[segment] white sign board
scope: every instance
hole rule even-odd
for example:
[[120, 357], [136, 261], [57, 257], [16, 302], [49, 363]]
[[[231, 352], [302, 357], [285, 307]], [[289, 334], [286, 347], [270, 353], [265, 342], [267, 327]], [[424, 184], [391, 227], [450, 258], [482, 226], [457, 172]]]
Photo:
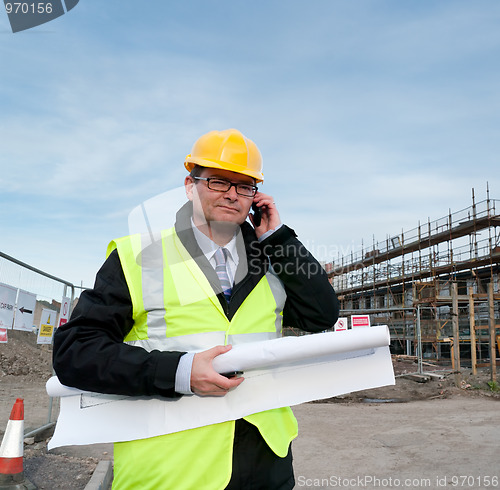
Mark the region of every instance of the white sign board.
[[15, 313], [14, 328], [15, 330], [32, 331], [33, 325], [33, 321], [36, 304], [36, 295], [19, 289], [16, 314]]
[[61, 304], [61, 308], [59, 318], [59, 322], [58, 327], [62, 326], [63, 325], [67, 322], [69, 318], [70, 302], [70, 298], [66, 297], [63, 297], [62, 300]]
[[0, 328], [11, 329], [13, 324], [15, 304], [17, 293], [17, 289], [7, 285], [0, 283]]
[[57, 311], [48, 309], [43, 309], [42, 311], [41, 318], [37, 340], [37, 344], [51, 344], [54, 332], [55, 324], [56, 326]]
[[346, 317], [339, 317], [337, 321], [334, 326], [334, 331], [346, 331], [348, 328], [348, 318]]
[[351, 318], [351, 328], [364, 327], [370, 327], [370, 320], [369, 315], [352, 315]]

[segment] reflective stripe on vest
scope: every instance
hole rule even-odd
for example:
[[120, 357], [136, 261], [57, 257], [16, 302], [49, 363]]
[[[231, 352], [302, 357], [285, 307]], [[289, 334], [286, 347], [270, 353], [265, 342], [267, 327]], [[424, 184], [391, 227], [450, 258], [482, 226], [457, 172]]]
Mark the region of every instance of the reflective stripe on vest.
[[[147, 349], [191, 351], [205, 350], [216, 345], [233, 344], [275, 338], [281, 334], [282, 312], [286, 296], [283, 286], [276, 276], [269, 271], [247, 296], [231, 320], [227, 318], [217, 296], [204, 274], [180, 241], [174, 230], [169, 229], [154, 237], [136, 235], [116, 240], [109, 245], [108, 253], [117, 248], [132, 299], [134, 325], [125, 339], [127, 343]], [[115, 488], [137, 488], [131, 484], [142, 475], [147, 475], [147, 487], [141, 481], [141, 488], [224, 488], [231, 476], [232, 452], [234, 420], [223, 423], [153, 438], [115, 444]], [[254, 414], [244, 418], [256, 426], [271, 449], [280, 457], [286, 457], [290, 441], [297, 436], [297, 423], [290, 409], [286, 407]], [[164, 482], [159, 487], [152, 482]]]

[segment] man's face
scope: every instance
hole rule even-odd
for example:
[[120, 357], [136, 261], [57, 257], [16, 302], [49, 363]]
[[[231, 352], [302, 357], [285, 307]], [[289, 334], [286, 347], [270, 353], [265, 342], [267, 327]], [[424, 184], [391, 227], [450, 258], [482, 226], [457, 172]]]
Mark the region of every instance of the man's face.
[[[186, 192], [188, 197], [193, 203], [193, 218], [196, 225], [207, 223], [220, 222], [232, 223], [236, 225], [242, 224], [247, 217], [254, 197], [247, 197], [237, 194], [235, 186], [231, 186], [229, 190], [225, 192], [215, 191], [208, 188], [208, 181], [194, 180], [189, 175], [185, 180]], [[249, 184], [254, 186], [254, 179], [245, 175], [225, 170], [212, 168], [203, 168], [200, 178], [216, 178], [234, 183]]]

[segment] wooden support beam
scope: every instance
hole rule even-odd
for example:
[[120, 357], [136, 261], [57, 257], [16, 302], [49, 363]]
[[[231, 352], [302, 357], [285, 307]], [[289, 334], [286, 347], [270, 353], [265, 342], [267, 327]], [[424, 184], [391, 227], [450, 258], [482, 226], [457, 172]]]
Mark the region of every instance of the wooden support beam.
[[490, 343], [490, 366], [491, 381], [496, 383], [496, 327], [494, 315], [494, 291], [493, 289], [494, 285], [492, 279], [488, 285], [488, 299], [489, 313]]
[[453, 337], [454, 340], [453, 345], [454, 367], [455, 371], [461, 371], [460, 362], [460, 343], [459, 328], [458, 305], [458, 285], [455, 281], [451, 284], [452, 310], [452, 315]]
[[[475, 293], [474, 295], [474, 299], [486, 300], [487, 302], [489, 295], [489, 293]], [[494, 293], [493, 295], [493, 299], [496, 301], [500, 300], [500, 293]]]
[[475, 375], [477, 374], [477, 365], [476, 367], [477, 359], [476, 349], [475, 316], [474, 301], [473, 288], [471, 285], [469, 288], [469, 318], [470, 328], [471, 350], [471, 354], [472, 374]]

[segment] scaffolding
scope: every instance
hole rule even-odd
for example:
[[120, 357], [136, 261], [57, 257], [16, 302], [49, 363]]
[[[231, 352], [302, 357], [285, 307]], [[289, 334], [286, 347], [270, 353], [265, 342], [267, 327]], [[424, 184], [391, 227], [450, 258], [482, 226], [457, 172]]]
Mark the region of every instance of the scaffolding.
[[[417, 346], [416, 338], [417, 310], [420, 326], [423, 356], [437, 360], [448, 358], [455, 362], [457, 353], [461, 351], [463, 358], [472, 359], [476, 356], [479, 362], [492, 355], [490, 347], [493, 332], [496, 338], [499, 319], [500, 217], [496, 210], [500, 201], [488, 198], [477, 203], [472, 189], [472, 205], [436, 220], [421, 224], [413, 229], [375, 243], [371, 246], [341, 257], [325, 266], [331, 282], [338, 294], [343, 311], [370, 311], [372, 322], [389, 324], [394, 352], [414, 353]], [[489, 326], [472, 332], [475, 337], [474, 352], [471, 352], [471, 316], [476, 319], [476, 325]], [[489, 284], [492, 288], [491, 306], [487, 300]]]

